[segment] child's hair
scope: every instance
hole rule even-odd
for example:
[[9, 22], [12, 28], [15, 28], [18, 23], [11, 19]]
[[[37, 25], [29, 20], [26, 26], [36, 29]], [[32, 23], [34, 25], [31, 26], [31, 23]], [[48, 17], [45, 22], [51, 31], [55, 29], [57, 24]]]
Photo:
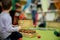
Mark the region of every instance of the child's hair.
[[1, 3], [1, 0], [0, 1]]
[[2, 11], [2, 6], [0, 6], [0, 14]]
[[12, 4], [12, 0], [2, 0], [2, 8], [5, 10], [9, 10]]
[[31, 3], [33, 3], [37, 2], [37, 0], [32, 0]]
[[31, 3], [34, 3], [35, 1], [36, 0], [32, 0]]

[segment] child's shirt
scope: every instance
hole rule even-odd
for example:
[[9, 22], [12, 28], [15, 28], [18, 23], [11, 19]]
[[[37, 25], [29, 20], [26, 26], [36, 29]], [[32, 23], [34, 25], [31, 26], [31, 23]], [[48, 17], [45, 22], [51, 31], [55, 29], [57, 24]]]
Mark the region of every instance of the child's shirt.
[[31, 6], [31, 10], [33, 10], [37, 11], [37, 5], [33, 3], [31, 3], [30, 8]]
[[40, 21], [41, 23], [39, 24], [42, 24], [46, 22], [46, 19], [43, 15], [40, 19]]
[[19, 27], [12, 27], [12, 20], [10, 15], [8, 15], [10, 14], [6, 12], [2, 12], [0, 15], [0, 37], [3, 39], [7, 38], [10, 34], [11, 35], [12, 32], [20, 30], [17, 28]]
[[21, 0], [12, 0], [12, 10], [16, 10], [16, 3], [20, 1]]

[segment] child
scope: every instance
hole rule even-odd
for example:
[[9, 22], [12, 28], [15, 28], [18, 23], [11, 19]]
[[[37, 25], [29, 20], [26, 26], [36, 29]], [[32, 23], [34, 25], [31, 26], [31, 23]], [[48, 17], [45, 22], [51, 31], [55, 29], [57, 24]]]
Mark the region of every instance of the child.
[[16, 11], [14, 17], [13, 25], [18, 25], [19, 16], [21, 12], [21, 8], [23, 7], [20, 6], [16, 6], [16, 10], [17, 9], [20, 11]]
[[14, 18], [16, 11], [19, 12], [21, 11], [17, 9], [16, 10], [16, 6], [21, 6], [20, 3], [17, 3], [21, 0], [12, 0], [12, 11], [11, 9], [10, 14], [12, 18], [12, 25], [14, 22]]
[[40, 19], [40, 23], [39, 27], [46, 27], [46, 17], [45, 19], [46, 13], [43, 13], [41, 18]]
[[36, 28], [36, 20], [37, 8], [37, 1], [35, 0], [31, 5], [31, 10], [32, 14], [33, 24]]
[[12, 24], [12, 20], [10, 14], [9, 16], [9, 11], [10, 11], [12, 7], [11, 6], [11, 0], [2, 0], [2, 8], [3, 10], [1, 14], [0, 15], [0, 36], [2, 39], [3, 40], [8, 40], [10, 38], [12, 40], [22, 40], [22, 33], [21, 35], [18, 31], [22, 28], [20, 27], [13, 27]]

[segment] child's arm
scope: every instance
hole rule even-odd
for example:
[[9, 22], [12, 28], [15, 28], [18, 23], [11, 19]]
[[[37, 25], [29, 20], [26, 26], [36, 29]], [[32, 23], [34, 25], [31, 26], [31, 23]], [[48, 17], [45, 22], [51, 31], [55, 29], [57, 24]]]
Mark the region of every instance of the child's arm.
[[18, 31], [22, 28], [20, 27], [13, 27], [10, 19], [9, 21], [8, 18], [6, 18], [4, 19], [3, 20], [4, 23], [3, 24], [7, 32], [13, 32]]

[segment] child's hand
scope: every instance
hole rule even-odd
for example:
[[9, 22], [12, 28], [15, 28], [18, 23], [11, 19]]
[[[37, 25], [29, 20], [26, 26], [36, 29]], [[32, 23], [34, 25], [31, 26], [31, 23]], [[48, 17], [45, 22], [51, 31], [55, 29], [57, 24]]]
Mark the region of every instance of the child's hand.
[[18, 29], [21, 30], [22, 29], [21, 26], [18, 26]]

